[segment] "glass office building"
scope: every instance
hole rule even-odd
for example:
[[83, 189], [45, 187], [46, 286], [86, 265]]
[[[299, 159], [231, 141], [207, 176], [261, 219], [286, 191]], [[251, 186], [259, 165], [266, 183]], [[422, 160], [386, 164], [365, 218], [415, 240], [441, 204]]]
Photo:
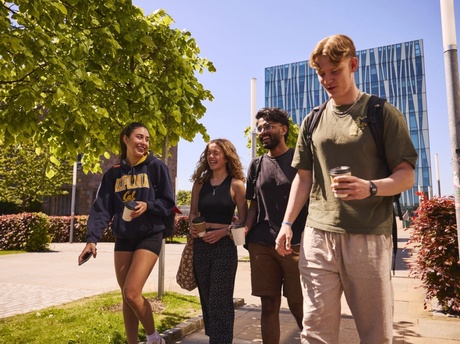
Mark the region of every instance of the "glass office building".
[[[423, 47], [423, 40], [416, 40], [407, 42], [358, 51], [359, 68], [355, 73], [355, 80], [360, 90], [384, 98], [399, 109], [405, 116], [412, 140], [419, 156], [415, 171], [416, 179], [414, 188], [403, 193], [401, 199], [401, 205], [406, 206], [418, 205], [418, 198], [415, 193], [419, 190], [429, 195], [431, 191], [431, 168], [427, 109], [426, 100], [425, 73]], [[280, 107], [287, 111], [295, 123], [299, 125], [313, 107], [317, 106], [327, 100], [327, 95], [321, 86], [314, 70], [310, 67], [307, 60], [293, 63], [265, 68], [265, 107]]]

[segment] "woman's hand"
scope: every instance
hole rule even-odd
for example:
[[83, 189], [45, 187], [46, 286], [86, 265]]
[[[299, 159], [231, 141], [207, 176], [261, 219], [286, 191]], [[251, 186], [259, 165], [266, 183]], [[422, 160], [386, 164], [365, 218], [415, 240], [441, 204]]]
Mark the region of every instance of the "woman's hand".
[[143, 201], [135, 201], [139, 204], [135, 207], [135, 209], [131, 214], [131, 216], [133, 219], [138, 217], [147, 211], [148, 207], [147, 203]]
[[198, 230], [192, 225], [194, 224], [190, 224], [189, 230], [190, 234], [193, 238], [197, 238], [198, 236]]
[[224, 227], [224, 228], [207, 232], [205, 234], [202, 238], [202, 240], [210, 244], [213, 244], [217, 242], [222, 238], [226, 236], [227, 236], [227, 227]]
[[78, 263], [81, 264], [79, 263], [83, 260], [83, 256], [89, 251], [91, 251], [92, 254], [95, 259], [97, 255], [97, 251], [96, 244], [94, 243], [87, 243], [85, 247], [82, 251], [80, 255], [78, 257]]

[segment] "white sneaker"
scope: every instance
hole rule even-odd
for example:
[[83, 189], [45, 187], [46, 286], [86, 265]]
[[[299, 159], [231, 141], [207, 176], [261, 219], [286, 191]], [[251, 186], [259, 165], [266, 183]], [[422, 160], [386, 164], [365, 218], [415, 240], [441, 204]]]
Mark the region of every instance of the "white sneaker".
[[160, 341], [158, 342], [152, 342], [148, 341], [144, 343], [146, 344], [166, 344], [166, 342], [160, 335]]

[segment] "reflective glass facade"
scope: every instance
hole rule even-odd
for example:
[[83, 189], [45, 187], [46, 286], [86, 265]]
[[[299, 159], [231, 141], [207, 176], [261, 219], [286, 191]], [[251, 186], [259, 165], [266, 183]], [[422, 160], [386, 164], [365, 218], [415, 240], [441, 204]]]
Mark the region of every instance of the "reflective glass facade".
[[[411, 206], [418, 203], [418, 197], [414, 194], [419, 188], [429, 194], [428, 189], [431, 185], [431, 170], [428, 122], [426, 100], [425, 73], [423, 49], [423, 40], [413, 41], [358, 51], [359, 67], [355, 74], [355, 79], [360, 90], [382, 97], [398, 108], [404, 115], [415, 147], [418, 151], [419, 157], [415, 171], [416, 181], [413, 189], [403, 193], [401, 200], [402, 205]], [[308, 60], [293, 63], [265, 68], [265, 107], [280, 107], [287, 111], [295, 123], [300, 124], [313, 107], [321, 104], [328, 98], [320, 84], [314, 70], [309, 67]]]

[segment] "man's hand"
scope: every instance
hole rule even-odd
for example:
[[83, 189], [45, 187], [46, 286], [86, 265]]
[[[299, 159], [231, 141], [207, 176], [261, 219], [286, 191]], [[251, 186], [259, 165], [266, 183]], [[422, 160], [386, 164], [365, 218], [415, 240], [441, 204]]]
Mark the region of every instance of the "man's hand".
[[282, 224], [282, 226], [278, 235], [275, 241], [275, 249], [279, 255], [283, 256], [283, 257], [292, 253], [291, 245], [291, 241], [293, 233], [290, 225], [286, 224]]
[[334, 192], [340, 195], [349, 195], [345, 197], [340, 198], [345, 201], [352, 200], [358, 200], [366, 198], [370, 196], [370, 185], [368, 180], [361, 179], [354, 176], [336, 176], [331, 186]]

